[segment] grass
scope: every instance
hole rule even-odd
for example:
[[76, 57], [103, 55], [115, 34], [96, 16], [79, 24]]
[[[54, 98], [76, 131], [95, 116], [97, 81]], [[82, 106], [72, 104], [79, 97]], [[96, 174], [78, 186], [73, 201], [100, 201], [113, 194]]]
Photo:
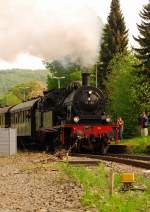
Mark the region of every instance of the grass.
[[149, 145], [150, 145], [150, 136], [145, 137], [143, 136], [139, 136], [141, 137], [137, 137], [130, 139], [125, 139], [120, 142], [120, 144], [124, 144], [127, 145], [125, 144], [130, 145], [144, 145], [142, 144], [146, 145], [144, 144]]
[[[120, 141], [119, 140], [119, 145], [127, 145], [128, 147], [128, 149], [129, 153], [142, 154], [142, 153], [146, 154], [150, 154], [150, 136], [145, 137], [143, 136], [138, 136], [140, 137], [136, 137], [128, 139], [124, 139]], [[113, 142], [112, 144], [114, 144]]]
[[145, 153], [150, 154], [150, 136], [145, 137], [139, 136], [141, 137], [136, 137], [131, 139], [127, 139], [122, 142], [122, 144], [128, 145], [129, 152], [137, 154], [143, 154], [141, 153], [147, 154]]
[[112, 196], [110, 196], [109, 191], [109, 175], [108, 171], [106, 171], [103, 165], [101, 165], [97, 168], [93, 170], [87, 169], [89, 168], [79, 167], [74, 167], [69, 165], [63, 164], [64, 165], [60, 164], [62, 170], [63, 169], [64, 173], [68, 176], [73, 180], [82, 185], [83, 189], [83, 194], [81, 198], [81, 201], [82, 205], [91, 208], [96, 208], [98, 212], [106, 212], [110, 211], [119, 212], [149, 211], [150, 211], [150, 181], [140, 176], [136, 178], [136, 184], [140, 186], [141, 185], [145, 185], [147, 189], [143, 192], [139, 191], [130, 191], [123, 193], [119, 192], [119, 188], [121, 187], [120, 179], [120, 175], [119, 174], [115, 174], [115, 183], [114, 181], [115, 190]]

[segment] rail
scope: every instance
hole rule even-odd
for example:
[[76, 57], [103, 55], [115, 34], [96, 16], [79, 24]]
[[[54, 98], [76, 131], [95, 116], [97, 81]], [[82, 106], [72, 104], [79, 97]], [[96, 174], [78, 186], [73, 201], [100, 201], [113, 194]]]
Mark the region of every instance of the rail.
[[114, 162], [128, 165], [132, 166], [146, 169], [150, 169], [150, 163], [147, 161], [150, 161], [150, 157], [149, 156], [145, 156], [129, 155], [120, 155], [122, 154], [116, 155], [98, 155], [80, 154], [71, 154], [71, 156], [82, 157], [80, 158], [84, 157], [92, 159], [98, 159], [96, 160], [85, 160], [67, 161], [71, 164], [84, 164], [95, 165], [99, 164], [101, 160]]

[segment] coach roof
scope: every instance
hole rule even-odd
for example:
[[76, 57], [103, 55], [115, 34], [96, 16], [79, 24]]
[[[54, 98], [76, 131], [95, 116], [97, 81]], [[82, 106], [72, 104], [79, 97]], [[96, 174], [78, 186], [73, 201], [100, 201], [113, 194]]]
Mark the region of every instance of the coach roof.
[[25, 102], [18, 104], [10, 109], [10, 113], [11, 112], [19, 110], [23, 110], [32, 108], [32, 107], [39, 99], [40, 98], [36, 98], [36, 99]]
[[6, 107], [0, 108], [0, 113], [5, 113], [9, 112], [9, 109], [13, 106], [8, 106], [10, 107]]

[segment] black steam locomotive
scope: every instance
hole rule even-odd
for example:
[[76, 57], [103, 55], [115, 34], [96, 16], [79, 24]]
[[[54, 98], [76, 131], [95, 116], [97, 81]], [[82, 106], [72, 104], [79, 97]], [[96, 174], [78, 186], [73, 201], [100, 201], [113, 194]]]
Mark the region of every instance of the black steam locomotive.
[[44, 93], [44, 96], [10, 107], [0, 108], [0, 127], [13, 128], [17, 128], [18, 144], [24, 143], [25, 145], [33, 143], [53, 151], [56, 145], [62, 145], [67, 148], [71, 148], [77, 151], [86, 151], [100, 153], [105, 153], [110, 140], [110, 136], [116, 128], [116, 141], [117, 139], [117, 130], [116, 126], [111, 124], [110, 117], [105, 114], [105, 99], [101, 90], [95, 87], [89, 85], [89, 73], [82, 73], [82, 85], [77, 82], [71, 83], [68, 87], [60, 89], [54, 89]]

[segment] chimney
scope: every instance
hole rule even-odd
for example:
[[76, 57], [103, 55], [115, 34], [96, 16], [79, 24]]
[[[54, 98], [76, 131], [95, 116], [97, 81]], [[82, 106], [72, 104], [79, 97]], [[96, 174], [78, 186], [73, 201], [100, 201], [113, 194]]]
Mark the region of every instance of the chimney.
[[88, 73], [82, 73], [82, 86], [89, 86], [89, 80], [90, 74]]

